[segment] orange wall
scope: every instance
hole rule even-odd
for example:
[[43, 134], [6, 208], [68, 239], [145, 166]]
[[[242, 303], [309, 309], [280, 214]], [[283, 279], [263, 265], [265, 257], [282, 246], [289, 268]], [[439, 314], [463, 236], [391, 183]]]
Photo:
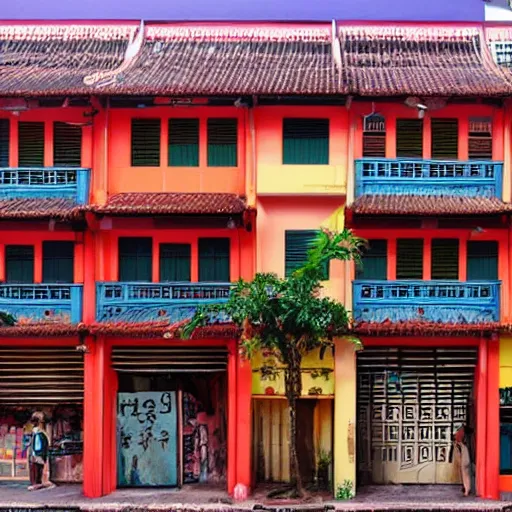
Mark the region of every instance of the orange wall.
[[[185, 108], [163, 107], [137, 109], [108, 109], [109, 138], [108, 143], [108, 195], [123, 192], [228, 192], [243, 195], [245, 191], [245, 136], [244, 109], [233, 107], [191, 107]], [[200, 159], [198, 167], [168, 167], [168, 119], [177, 117], [200, 118]], [[237, 167], [207, 167], [207, 118], [229, 117], [238, 119], [238, 152]], [[161, 155], [159, 167], [132, 167], [130, 150], [131, 140], [131, 118], [161, 118]]]

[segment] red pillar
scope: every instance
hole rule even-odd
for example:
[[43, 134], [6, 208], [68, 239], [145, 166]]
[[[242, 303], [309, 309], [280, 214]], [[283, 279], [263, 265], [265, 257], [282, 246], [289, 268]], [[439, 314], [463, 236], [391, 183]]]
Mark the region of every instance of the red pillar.
[[103, 493], [108, 494], [114, 491], [117, 487], [117, 455], [116, 432], [117, 407], [118, 376], [116, 371], [112, 369], [111, 362], [111, 346], [105, 341], [105, 369], [104, 392], [104, 429], [103, 433], [104, 459]]
[[237, 440], [237, 376], [237, 348], [236, 343], [233, 339], [229, 346], [228, 365], [228, 418], [227, 463], [227, 487], [228, 493], [232, 494], [236, 484]]
[[236, 466], [236, 484], [243, 484], [249, 491], [251, 484], [251, 455], [252, 449], [251, 434], [252, 428], [251, 424], [252, 414], [252, 369], [250, 361], [244, 359], [238, 353], [237, 378], [237, 436], [236, 453], [237, 457]]
[[486, 492], [486, 479], [487, 475], [486, 468], [486, 457], [487, 451], [486, 447], [487, 439], [487, 422], [486, 418], [487, 414], [487, 393], [488, 389], [487, 385], [488, 363], [487, 339], [481, 338], [480, 340], [478, 358], [477, 393], [476, 444], [476, 487], [477, 495], [485, 498]]
[[500, 437], [499, 416], [500, 403], [499, 402], [499, 341], [497, 337], [488, 342], [487, 407], [487, 443], [486, 450], [487, 454], [486, 463], [486, 497], [492, 499], [499, 499], [499, 493]]

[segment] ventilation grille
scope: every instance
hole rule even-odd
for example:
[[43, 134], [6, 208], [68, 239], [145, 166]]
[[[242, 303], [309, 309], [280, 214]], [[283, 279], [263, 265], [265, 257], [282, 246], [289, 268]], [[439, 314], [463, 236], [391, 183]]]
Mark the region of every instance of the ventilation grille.
[[458, 159], [458, 143], [459, 139], [458, 126], [458, 119], [431, 119], [431, 144], [432, 142], [431, 153], [433, 159]]
[[131, 128], [131, 166], [156, 167], [160, 166], [160, 147], [161, 123], [159, 119], [132, 119]]
[[44, 122], [20, 122], [18, 125], [18, 167], [44, 167], [44, 147], [45, 143], [44, 132]]
[[400, 158], [423, 158], [423, 121], [419, 119], [397, 119], [396, 132], [396, 155]]
[[54, 166], [60, 166], [81, 167], [82, 140], [82, 128], [79, 126], [75, 126], [61, 122], [54, 122], [54, 154], [53, 158]]
[[459, 239], [432, 239], [432, 250], [431, 255], [432, 259], [431, 264], [431, 278], [436, 279], [457, 280], [459, 277]]
[[423, 279], [423, 239], [397, 239], [397, 252], [396, 275], [397, 279]]
[[498, 41], [496, 42], [492, 42], [490, 45], [491, 52], [496, 63], [501, 66], [508, 67], [512, 67], [512, 41]]

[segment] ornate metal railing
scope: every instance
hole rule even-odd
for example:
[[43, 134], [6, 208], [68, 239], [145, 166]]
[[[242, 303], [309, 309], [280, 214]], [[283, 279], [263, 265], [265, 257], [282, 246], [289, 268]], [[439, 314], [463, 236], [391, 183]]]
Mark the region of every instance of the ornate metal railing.
[[0, 168], [0, 199], [23, 198], [67, 198], [72, 199], [78, 204], [87, 204], [89, 195], [90, 169], [82, 168], [52, 167], [40, 168]]
[[355, 161], [355, 191], [356, 197], [363, 195], [409, 194], [414, 195], [453, 195], [471, 197], [483, 196], [502, 198], [502, 179], [503, 163], [491, 161], [458, 161], [372, 158], [363, 158]]
[[82, 319], [82, 304], [83, 286], [79, 284], [1, 284], [0, 289], [0, 311], [8, 313], [15, 317], [18, 325], [22, 324], [38, 322], [69, 323], [79, 323]]
[[[226, 302], [230, 295], [231, 283], [179, 283], [173, 282], [153, 283], [131, 282], [99, 282], [97, 286], [97, 322], [143, 322], [160, 320], [172, 323], [190, 318], [201, 304]], [[225, 321], [227, 318], [219, 317], [217, 321]]]
[[356, 322], [372, 322], [376, 323], [391, 322], [423, 321], [432, 322], [462, 324], [469, 324], [499, 321], [500, 307], [500, 283], [496, 281], [481, 282], [437, 281], [372, 281], [362, 280], [353, 282], [353, 314]]

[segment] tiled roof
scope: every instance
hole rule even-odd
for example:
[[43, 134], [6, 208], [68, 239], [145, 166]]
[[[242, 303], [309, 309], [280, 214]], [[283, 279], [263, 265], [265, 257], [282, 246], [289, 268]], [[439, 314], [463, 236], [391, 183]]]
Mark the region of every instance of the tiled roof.
[[0, 220], [15, 219], [52, 219], [66, 221], [80, 218], [84, 212], [84, 207], [77, 205], [73, 200], [64, 198], [22, 198], [18, 199], [6, 199], [0, 200]]
[[489, 215], [505, 213], [510, 210], [509, 206], [497, 198], [475, 197], [420, 195], [363, 195], [356, 199], [349, 209], [354, 215], [416, 215], [420, 216], [449, 215]]
[[391, 24], [385, 25], [340, 26], [339, 34], [341, 45], [342, 67], [350, 90], [353, 94], [376, 96], [416, 95], [422, 96], [481, 95], [503, 95], [512, 91], [512, 80], [493, 61], [485, 41], [481, 27], [417, 26]]
[[224, 215], [235, 215], [244, 212], [247, 207], [245, 201], [235, 194], [221, 193], [120, 193], [110, 197], [105, 205], [92, 207], [93, 211], [100, 214], [125, 215], [193, 215], [197, 214]]
[[22, 324], [13, 326], [9, 326], [0, 327], [0, 337], [5, 338], [43, 337], [65, 337], [78, 336], [79, 333], [87, 334], [87, 328], [82, 324], [75, 325], [63, 323], [43, 322], [33, 322], [35, 323]]
[[409, 321], [411, 322], [390, 323], [392, 322], [380, 323], [362, 323], [356, 324], [353, 328], [353, 332], [358, 335], [397, 336], [403, 335], [412, 336], [446, 335], [455, 336], [479, 336], [496, 332], [499, 330], [499, 323], [467, 324], [448, 324], [434, 323], [419, 321]]

